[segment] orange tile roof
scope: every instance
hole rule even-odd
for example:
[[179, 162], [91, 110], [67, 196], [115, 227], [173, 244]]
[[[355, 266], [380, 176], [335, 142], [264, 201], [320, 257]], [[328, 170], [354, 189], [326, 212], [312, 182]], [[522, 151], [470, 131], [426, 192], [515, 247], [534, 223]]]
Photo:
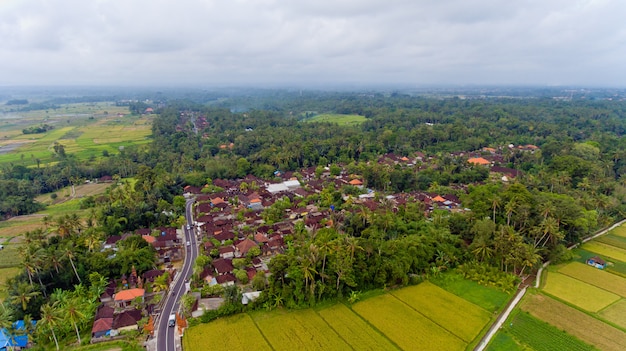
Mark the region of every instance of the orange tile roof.
[[124, 301], [131, 300], [138, 297], [143, 297], [145, 293], [145, 289], [134, 288], [133, 289], [123, 290], [115, 294], [114, 299], [116, 301]]
[[155, 242], [156, 240], [156, 238], [150, 235], [142, 235], [142, 238], [147, 242], [151, 244]]
[[354, 185], [362, 185], [363, 183], [358, 179], [354, 179], [350, 181], [349, 184]]
[[432, 199], [433, 201], [440, 202], [445, 202], [446, 200], [442, 197], [438, 195]]
[[213, 203], [215, 205], [220, 204], [225, 202], [221, 197], [217, 197], [213, 199], [212, 198], [211, 203]]
[[484, 165], [489, 165], [490, 163], [489, 161], [481, 157], [475, 157], [477, 158], [472, 158], [468, 159], [468, 162], [473, 164]]

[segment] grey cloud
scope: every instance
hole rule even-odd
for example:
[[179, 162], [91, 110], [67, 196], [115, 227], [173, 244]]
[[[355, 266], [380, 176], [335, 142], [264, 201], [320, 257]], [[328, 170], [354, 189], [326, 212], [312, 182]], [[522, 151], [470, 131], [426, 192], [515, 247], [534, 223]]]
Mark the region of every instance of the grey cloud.
[[5, 68], [0, 84], [124, 83], [130, 84], [137, 80], [148, 80], [155, 83], [204, 82], [227, 83], [232, 80], [261, 82], [323, 80], [392, 83], [449, 83], [544, 84], [558, 82], [565, 84], [620, 84], [626, 77], [622, 63], [626, 57], [626, 28], [621, 17], [626, 11], [626, 4], [618, 0], [531, 0], [514, 2], [498, 0], [416, 0], [320, 0], [316, 1], [264, 0], [201, 1], [193, 0], [94, 0], [24, 1], [10, 0], [0, 5], [0, 65]]

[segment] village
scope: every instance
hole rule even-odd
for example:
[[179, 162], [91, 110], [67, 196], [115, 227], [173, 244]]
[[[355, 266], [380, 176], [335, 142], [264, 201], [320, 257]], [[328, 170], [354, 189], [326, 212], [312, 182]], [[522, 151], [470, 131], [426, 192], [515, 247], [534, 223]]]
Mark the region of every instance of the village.
[[[185, 186], [182, 191], [186, 197], [195, 199], [192, 228], [209, 263], [194, 270], [194, 275], [187, 288], [194, 301], [187, 313], [198, 318], [205, 310], [217, 309], [222, 301], [220, 294], [228, 286], [238, 286], [242, 293], [242, 303], [246, 304], [258, 297], [269, 273], [268, 264], [272, 257], [283, 252], [291, 241], [297, 226], [303, 227], [310, 232], [325, 227], [333, 227], [342, 216], [333, 206], [321, 207], [317, 200], [327, 187], [341, 194], [343, 201], [362, 206], [374, 211], [381, 206], [391, 206], [392, 211], [409, 201], [418, 202], [426, 218], [435, 210], [454, 211], [466, 211], [457, 195], [424, 191], [390, 194], [383, 194], [366, 187], [361, 176], [347, 173], [344, 167], [309, 167], [297, 172], [276, 171], [274, 179], [269, 181], [250, 175], [238, 180], [215, 179], [203, 187]], [[134, 267], [130, 275], [112, 279], [100, 299], [102, 305], [97, 309], [92, 330], [92, 340], [107, 340], [122, 333], [142, 328], [149, 335], [154, 332], [154, 317], [159, 313], [159, 305], [170, 284], [176, 277], [176, 272], [190, 244], [183, 241], [183, 228], [143, 228], [134, 232], [109, 237], [103, 245], [103, 250], [115, 250], [117, 242], [133, 235], [140, 236], [155, 249], [161, 269], [153, 269], [138, 275]], [[504, 149], [484, 148], [478, 152], [449, 154], [454, 158], [462, 160], [472, 167], [486, 167], [493, 181], [511, 182], [522, 173], [518, 170], [502, 166], [504, 158], [500, 152]], [[386, 154], [379, 158], [378, 163], [389, 167], [425, 169], [432, 166], [434, 159], [419, 152], [409, 156]], [[535, 152], [538, 148], [532, 145], [518, 146], [508, 145], [509, 152]], [[178, 327], [185, 326], [185, 319], [180, 315], [177, 322]], [[460, 184], [455, 186], [462, 191], [468, 185]]]

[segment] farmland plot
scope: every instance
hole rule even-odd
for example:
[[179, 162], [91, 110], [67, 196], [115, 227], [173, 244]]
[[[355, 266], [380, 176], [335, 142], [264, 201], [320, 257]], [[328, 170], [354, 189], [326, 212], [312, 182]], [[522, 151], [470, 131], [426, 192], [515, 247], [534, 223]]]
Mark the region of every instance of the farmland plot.
[[252, 317], [261, 332], [271, 345], [274, 350], [284, 350], [288, 351], [299, 350], [351, 350], [351, 347], [335, 333], [317, 313], [311, 309], [307, 309], [292, 312], [282, 311], [277, 311], [273, 313], [254, 313]]
[[605, 319], [621, 327], [626, 329], [626, 300], [623, 299], [608, 307], [600, 312], [599, 315]]
[[559, 269], [559, 273], [561, 273], [584, 282], [624, 297], [626, 297], [626, 278], [621, 277], [579, 262], [573, 262]]
[[392, 294], [412, 308], [468, 343], [475, 339], [482, 329], [490, 321], [490, 313], [471, 303], [428, 282], [425, 282], [418, 285], [405, 288], [392, 292]]
[[406, 305], [394, 297], [389, 295], [381, 295], [355, 304], [352, 309], [383, 333], [401, 348], [408, 350], [464, 350], [467, 344], [457, 337], [414, 310], [408, 309]]
[[609, 245], [598, 242], [591, 241], [583, 245], [581, 248], [585, 250], [592, 251], [598, 254], [606, 256], [619, 261], [626, 262], [626, 250], [625, 250]]
[[611, 234], [622, 237], [626, 237], [626, 225], [622, 225], [610, 231], [609, 234]]
[[318, 313], [335, 332], [350, 345], [356, 350], [399, 350], [387, 338], [374, 329], [342, 303], [334, 306], [320, 310]]
[[559, 273], [548, 272], [546, 283], [544, 290], [550, 294], [590, 312], [597, 312], [603, 308], [616, 301], [620, 298], [619, 296], [581, 281], [564, 275]]
[[511, 295], [493, 288], [481, 285], [479, 283], [463, 278], [460, 274], [454, 273], [447, 273], [433, 279], [432, 282], [447, 291], [491, 312], [495, 312], [507, 303]]
[[574, 337], [563, 332], [556, 328], [525, 313], [518, 313], [511, 321], [507, 331], [518, 340], [538, 351], [570, 350], [575, 351], [595, 350], [592, 346], [588, 345]]
[[487, 346], [486, 351], [523, 351], [530, 350], [525, 347], [521, 345], [510, 335], [502, 330], [499, 330], [496, 334], [489, 345]]
[[626, 236], [619, 236], [611, 234], [607, 234], [609, 235], [604, 235], [593, 240], [596, 242], [598, 242], [617, 247], [618, 248], [622, 249], [626, 249]]
[[248, 314], [240, 314], [214, 321], [209, 324], [202, 324], [188, 329], [185, 333], [183, 341], [185, 351], [198, 351], [210, 349], [216, 351], [225, 350], [223, 351], [272, 350], [263, 337]]
[[544, 295], [540, 294], [532, 294], [525, 297], [520, 306], [522, 310], [528, 312], [535, 317], [547, 322], [560, 329], [589, 344], [593, 345], [602, 350], [609, 351], [621, 351], [626, 349], [626, 333], [603, 322], [585, 313]]
[[309, 122], [325, 122], [336, 123], [340, 125], [357, 125], [362, 123], [368, 120], [363, 116], [358, 115], [336, 114], [321, 114], [307, 120]]

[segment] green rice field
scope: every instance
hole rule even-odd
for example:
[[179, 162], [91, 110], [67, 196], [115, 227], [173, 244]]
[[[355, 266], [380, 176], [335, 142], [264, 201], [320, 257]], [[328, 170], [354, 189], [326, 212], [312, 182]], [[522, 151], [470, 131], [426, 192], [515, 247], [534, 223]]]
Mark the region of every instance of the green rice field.
[[318, 313], [334, 331], [338, 334], [352, 347], [357, 350], [398, 350], [398, 348], [388, 339], [373, 328], [364, 320], [357, 315], [351, 312], [348, 307], [342, 304], [338, 304], [321, 310]]
[[273, 313], [253, 313], [252, 317], [258, 328], [268, 341], [274, 350], [346, 350], [350, 348], [348, 344], [335, 333], [325, 321], [312, 309], [304, 309], [306, 310], [292, 311], [280, 310]]
[[543, 351], [566, 350], [579, 351], [594, 350], [593, 347], [574, 337], [565, 333], [551, 325], [536, 318], [526, 313], [522, 312], [513, 317], [506, 328], [507, 333], [511, 335], [522, 344], [526, 345], [537, 351]]
[[521, 302], [520, 309], [529, 313], [536, 318], [542, 320], [584, 342], [601, 350], [610, 351], [620, 351], [626, 349], [626, 332], [607, 324], [600, 320], [586, 313], [543, 294], [539, 293], [530, 293]]
[[599, 312], [599, 315], [610, 322], [615, 324], [625, 329], [626, 329], [626, 300], [623, 299]]
[[[297, 350], [466, 350], [478, 339], [491, 319], [492, 313], [432, 283], [426, 282], [419, 285], [369, 296], [350, 306], [341, 303], [315, 309], [259, 311], [228, 317], [190, 328], [185, 334], [184, 340], [185, 350], [204, 350], [207, 346], [200, 341], [219, 338], [224, 346], [215, 346], [215, 350], [248, 350], [252, 349]], [[222, 335], [250, 335], [257, 347], [253, 347], [243, 341], [231, 341], [231, 336], [224, 338]]]
[[610, 245], [593, 241], [591, 241], [580, 247], [584, 250], [591, 251], [599, 254], [619, 261], [626, 262], [626, 250]]
[[341, 125], [357, 125], [362, 123], [366, 121], [366, 117], [358, 115], [334, 114], [327, 113], [329, 114], [320, 114], [305, 120], [305, 121], [310, 122], [326, 122], [335, 123]]
[[621, 249], [626, 250], [626, 236], [619, 236], [611, 234], [607, 234], [609, 235], [604, 235], [593, 240], [596, 242], [598, 242], [613, 246]]
[[[353, 304], [353, 310], [393, 341], [401, 348], [407, 350], [464, 350], [467, 344], [462, 340], [413, 309], [408, 309], [405, 304], [390, 295], [383, 295]], [[452, 310], [447, 312], [453, 315], [456, 311]]]
[[609, 232], [609, 235], [614, 235], [622, 237], [626, 237], [626, 226], [622, 225], [614, 229]]
[[577, 262], [573, 262], [559, 269], [559, 273], [564, 274], [568, 276], [621, 296], [626, 298], [626, 278], [610, 273], [588, 265]]
[[590, 312], [596, 312], [620, 299], [618, 295], [609, 292], [602, 289], [562, 274], [552, 272], [548, 272], [546, 279], [546, 283], [543, 290], [548, 293], [556, 297]]
[[[490, 320], [491, 313], [429, 282], [425, 282], [416, 286], [409, 287], [392, 292], [392, 295], [408, 305], [416, 311], [430, 319], [467, 343], [471, 343]], [[458, 323], [461, 319], [464, 323]], [[450, 313], [450, 311], [455, 311], [455, 313]]]
[[[188, 329], [185, 333], [183, 341], [183, 348], [186, 350], [206, 350], [210, 342], [210, 349], [215, 351], [246, 350], [272, 350], [261, 333], [256, 327], [251, 317], [247, 314], [240, 314], [227, 318], [219, 319], [209, 324], [203, 324]], [[237, 333], [233, 333], [232, 330], [245, 330], [245, 338]]]
[[459, 274], [451, 272], [452, 273], [443, 274], [431, 280], [431, 282], [444, 289], [490, 312], [495, 312], [502, 308], [510, 299], [511, 295], [501, 291], [482, 285], [470, 280], [465, 279]]
[[[103, 157], [105, 151], [110, 154], [119, 152], [120, 147], [150, 143], [152, 116], [131, 116], [127, 107], [116, 106], [112, 103], [98, 103], [96, 104], [74, 104], [62, 105], [59, 109], [44, 111], [12, 112], [0, 116], [0, 164], [7, 163], [21, 164], [27, 166], [36, 167], [38, 159], [40, 164], [54, 163], [57, 159], [53, 149], [55, 141], [63, 146], [66, 153], [72, 155], [81, 160]], [[23, 134], [22, 130], [26, 128], [43, 125], [44, 123], [55, 128], [44, 133], [32, 134]]]

